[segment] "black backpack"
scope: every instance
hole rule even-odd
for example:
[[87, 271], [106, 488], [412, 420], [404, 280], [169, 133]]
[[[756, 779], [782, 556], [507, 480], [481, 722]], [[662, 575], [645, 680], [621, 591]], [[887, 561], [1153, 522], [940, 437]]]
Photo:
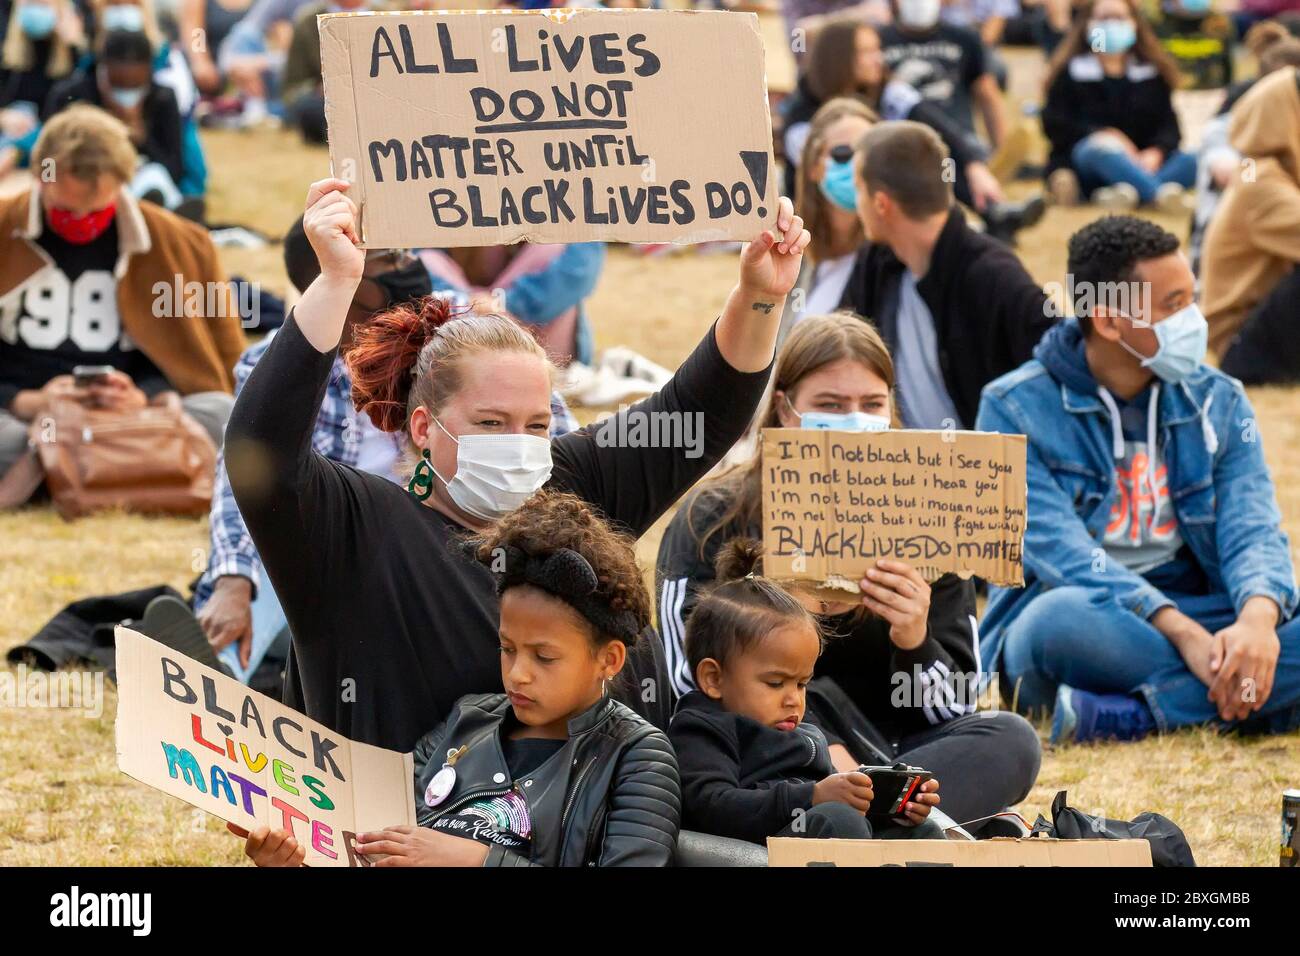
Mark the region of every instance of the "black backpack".
[[1195, 867], [1195, 863], [1191, 849], [1184, 834], [1178, 826], [1161, 814], [1145, 812], [1127, 822], [1092, 816], [1066, 805], [1067, 791], [1061, 791], [1056, 794], [1051, 807], [1053, 820], [1050, 824], [1040, 813], [1032, 829], [1033, 834], [1043, 833], [1061, 839], [1146, 839], [1150, 844], [1153, 867]]

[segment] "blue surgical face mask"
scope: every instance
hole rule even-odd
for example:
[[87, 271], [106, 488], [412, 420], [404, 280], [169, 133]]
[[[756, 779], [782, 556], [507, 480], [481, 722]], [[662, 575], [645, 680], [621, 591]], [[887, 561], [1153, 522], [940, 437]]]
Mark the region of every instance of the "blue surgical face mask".
[[110, 88], [110, 94], [113, 100], [124, 109], [131, 109], [139, 105], [147, 93], [148, 87], [120, 88]]
[[1091, 49], [1096, 53], [1113, 54], [1126, 52], [1133, 47], [1136, 41], [1136, 26], [1131, 20], [1094, 20], [1089, 24], [1088, 39]]
[[109, 6], [104, 9], [102, 17], [102, 23], [105, 30], [110, 31], [118, 30], [132, 32], [141, 32], [144, 28], [144, 17], [142, 8], [131, 5], [119, 4]]
[[819, 430], [840, 430], [864, 432], [889, 430], [892, 421], [886, 416], [880, 416], [862, 412], [840, 413], [821, 412], [817, 411], [799, 412], [790, 401], [787, 395], [784, 400], [792, 413], [800, 417], [800, 427], [804, 429]]
[[852, 159], [841, 161], [828, 157], [825, 166], [825, 170], [819, 185], [822, 194], [836, 207], [846, 212], [856, 213], [856, 189]]
[[1209, 12], [1212, 4], [1212, 0], [1179, 0], [1178, 6], [1184, 12], [1192, 14], [1201, 14]]
[[805, 412], [800, 415], [800, 427], [804, 429], [823, 430], [840, 430], [862, 432], [884, 431], [889, 429], [891, 425], [890, 418], [859, 412], [843, 413]]
[[44, 4], [33, 4], [29, 3], [21, 6], [19, 12], [19, 25], [24, 34], [32, 40], [39, 40], [44, 39], [51, 35], [55, 28], [57, 20], [57, 15], [52, 7]]
[[1150, 326], [1157, 338], [1158, 350], [1153, 356], [1145, 357], [1120, 340], [1122, 346], [1141, 361], [1142, 366], [1149, 369], [1164, 382], [1176, 383], [1186, 378], [1202, 364], [1206, 354], [1208, 335], [1208, 325], [1198, 306], [1192, 303], [1161, 321]]

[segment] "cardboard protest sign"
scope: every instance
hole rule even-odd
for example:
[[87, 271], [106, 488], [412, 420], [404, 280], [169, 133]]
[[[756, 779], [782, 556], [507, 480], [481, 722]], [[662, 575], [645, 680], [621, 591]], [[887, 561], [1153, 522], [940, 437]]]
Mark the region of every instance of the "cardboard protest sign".
[[929, 581], [949, 572], [976, 574], [997, 585], [1023, 585], [1022, 546], [1026, 511], [1025, 436], [989, 433], [898, 430], [871, 432], [795, 429], [764, 429], [762, 439], [762, 491], [764, 570], [769, 577], [803, 585], [828, 600], [852, 600], [864, 572], [882, 557], [906, 560]]
[[415, 823], [412, 756], [351, 741], [262, 694], [131, 629], [120, 626], [115, 631], [119, 702], [115, 733], [119, 769], [143, 783], [247, 829], [260, 825], [291, 830], [305, 848], [308, 866], [367, 866], [355, 847], [355, 833]]
[[1060, 840], [1040, 838], [998, 838], [977, 841], [959, 840], [876, 840], [804, 839], [787, 837], [768, 839], [769, 867], [831, 866], [836, 867], [922, 866], [1039, 867], [1152, 867], [1150, 844], [1145, 840]]
[[762, 40], [756, 16], [727, 11], [559, 10], [323, 14], [319, 19], [326, 110], [333, 174], [354, 183], [350, 194], [360, 207], [360, 238], [366, 247], [456, 247], [518, 242], [557, 243], [591, 240], [694, 242], [754, 238], [774, 220], [777, 198]]

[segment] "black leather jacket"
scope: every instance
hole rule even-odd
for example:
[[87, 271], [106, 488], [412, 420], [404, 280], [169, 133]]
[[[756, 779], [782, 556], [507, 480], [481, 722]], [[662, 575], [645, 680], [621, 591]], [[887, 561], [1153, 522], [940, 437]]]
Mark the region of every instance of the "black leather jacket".
[[[560, 751], [524, 779], [513, 781], [499, 742], [517, 720], [504, 693], [461, 697], [444, 724], [423, 736], [414, 749], [417, 822], [423, 827], [456, 810], [469, 800], [515, 790], [526, 799], [532, 824], [530, 857], [499, 847], [491, 846], [484, 866], [665, 866], [672, 862], [680, 819], [681, 798], [677, 761], [665, 735], [621, 703], [606, 697], [568, 723], [569, 738]], [[448, 754], [464, 745], [469, 747], [455, 762], [456, 780], [451, 793], [433, 809], [425, 804], [425, 790], [431, 778], [442, 768]]]

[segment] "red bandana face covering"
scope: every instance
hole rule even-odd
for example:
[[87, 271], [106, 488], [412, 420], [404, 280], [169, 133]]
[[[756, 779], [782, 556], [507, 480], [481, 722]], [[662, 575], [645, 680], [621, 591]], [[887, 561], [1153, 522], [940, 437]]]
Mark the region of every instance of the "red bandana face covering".
[[93, 211], [81, 217], [75, 217], [67, 210], [56, 208], [49, 209], [47, 213], [49, 226], [54, 233], [70, 243], [79, 245], [88, 244], [103, 234], [113, 220], [115, 213], [115, 204], [111, 204], [102, 209]]

